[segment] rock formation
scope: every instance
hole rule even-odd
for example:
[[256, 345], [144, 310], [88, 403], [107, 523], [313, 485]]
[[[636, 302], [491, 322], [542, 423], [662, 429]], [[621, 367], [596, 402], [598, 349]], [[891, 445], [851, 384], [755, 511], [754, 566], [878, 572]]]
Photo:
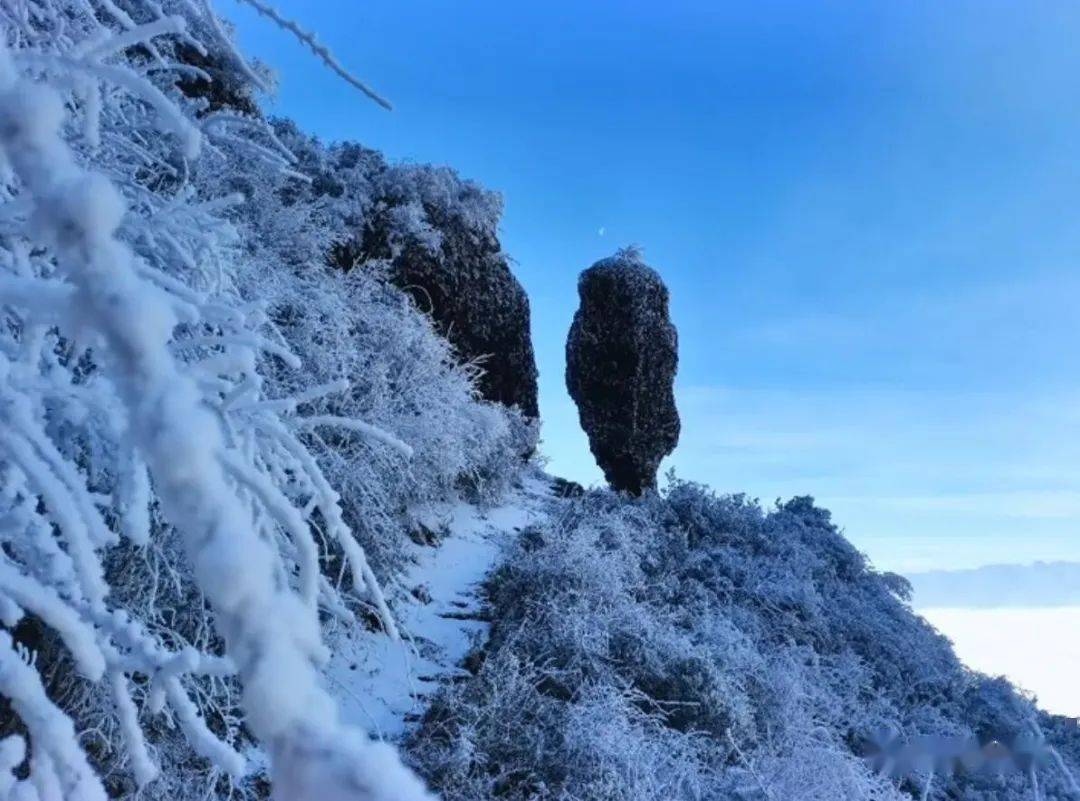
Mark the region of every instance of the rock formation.
[[578, 285], [580, 301], [567, 341], [567, 388], [578, 406], [581, 424], [588, 436], [592, 452], [612, 487], [636, 495], [655, 486], [659, 463], [676, 445], [681, 427], [672, 392], [677, 365], [677, 333], [669, 318], [667, 289], [658, 274], [643, 263], [635, 250], [627, 249], [598, 262], [581, 274]]
[[349, 143], [333, 150], [337, 163], [328, 177], [333, 185], [328, 194], [354, 195], [363, 212], [355, 215], [360, 224], [332, 246], [328, 258], [332, 265], [348, 270], [357, 265], [384, 264], [388, 280], [413, 297], [418, 307], [430, 315], [438, 331], [452, 343], [463, 362], [477, 362], [483, 371], [477, 386], [486, 399], [519, 409], [527, 418], [538, 418], [537, 372], [531, 339], [529, 302], [525, 291], [511, 271], [496, 234], [502, 210], [501, 198], [445, 168], [417, 165], [389, 166], [374, 152]]
[[394, 283], [412, 296], [419, 307], [430, 314], [437, 328], [451, 343], [465, 361], [477, 361], [483, 370], [479, 383], [480, 392], [487, 399], [518, 408], [527, 417], [538, 418], [537, 371], [531, 339], [529, 300], [524, 290], [510, 269], [495, 237], [475, 239], [448, 225], [441, 229], [441, 246], [435, 253], [421, 245], [407, 244], [391, 264], [390, 277]]
[[[497, 228], [502, 212], [502, 198], [444, 167], [407, 164], [389, 165], [379, 152], [350, 142], [325, 147], [299, 133], [294, 123], [278, 119], [273, 126], [298, 159], [296, 170], [312, 179], [306, 188], [290, 187], [287, 191], [325, 204], [324, 230], [332, 232], [326, 260], [343, 270], [381, 265], [389, 281], [411, 296], [419, 308], [429, 314], [439, 332], [451, 342], [462, 362], [477, 363], [483, 371], [477, 383], [483, 398], [519, 409], [526, 418], [538, 419], [537, 372], [531, 338], [529, 301], [498, 241]], [[260, 114], [248, 82], [239, 76], [227, 53], [202, 52], [183, 44], [176, 53], [182, 62], [202, 71], [179, 80], [176, 85], [186, 96], [205, 99], [207, 113], [229, 108], [250, 116]]]

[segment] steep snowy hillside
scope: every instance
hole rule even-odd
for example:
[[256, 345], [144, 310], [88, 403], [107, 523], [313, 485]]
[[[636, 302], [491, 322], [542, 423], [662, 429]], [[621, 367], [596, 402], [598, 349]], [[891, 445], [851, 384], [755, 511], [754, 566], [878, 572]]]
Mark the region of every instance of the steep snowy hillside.
[[[334, 195], [306, 191], [317, 179], [260, 115], [252, 97], [269, 86], [265, 71], [244, 61], [209, 4], [36, 1], [0, 4], [0, 308], [0, 625], [0, 793], [0, 798], [94, 801], [108, 797], [211, 798], [289, 798], [425, 798], [423, 787], [389, 747], [369, 740], [326, 681], [341, 633], [400, 644], [409, 615], [410, 533], [428, 506], [462, 499], [485, 508], [506, 494], [535, 444], [536, 428], [516, 411], [480, 398], [478, 368], [439, 334], [431, 318], [384, 275], [385, 263], [419, 231], [429, 239], [442, 233], [424, 215], [447, 227], [463, 223], [456, 209], [470, 192], [450, 171], [437, 172], [439, 191], [401, 220], [387, 251], [347, 272], [330, 265], [327, 252], [348, 222]], [[302, 29], [255, 3], [335, 69], [344, 72]], [[427, 187], [418, 168], [410, 185]]]
[[[909, 610], [904, 580], [876, 573], [807, 497], [770, 509], [677, 480], [658, 495], [654, 472], [680, 430], [672, 391], [678, 347], [662, 280], [629, 250], [595, 273], [618, 293], [584, 283], [571, 379], [595, 447], [639, 497], [582, 488], [544, 476], [537, 464], [536, 378], [526, 297], [497, 241], [501, 199], [446, 168], [392, 164], [357, 143], [323, 144], [259, 109], [273, 82], [265, 67], [247, 62], [208, 3], [185, 0], [21, 0], [0, 3], [0, 705], [0, 801], [192, 800], [399, 801], [493, 799], [951, 799], [1079, 799], [1080, 738], [1068, 722], [1047, 716], [1005, 683], [964, 670], [946, 641]], [[383, 101], [300, 27], [259, 0], [244, 0], [368, 98]], [[610, 303], [645, 285], [651, 300], [622, 323]]]

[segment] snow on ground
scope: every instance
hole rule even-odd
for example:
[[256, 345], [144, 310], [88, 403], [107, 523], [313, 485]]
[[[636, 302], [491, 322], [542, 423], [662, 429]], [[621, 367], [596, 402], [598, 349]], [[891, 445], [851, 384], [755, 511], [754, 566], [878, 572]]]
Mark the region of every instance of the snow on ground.
[[472, 646], [486, 636], [489, 624], [482, 619], [482, 605], [476, 590], [494, 564], [502, 544], [531, 522], [544, 518], [551, 499], [550, 479], [538, 473], [524, 475], [521, 486], [510, 492], [502, 505], [485, 509], [462, 502], [433, 505], [412, 512], [417, 520], [440, 537], [436, 545], [412, 545], [414, 563], [401, 582], [406, 591], [394, 611], [403, 638], [400, 642], [362, 630], [340, 638], [326, 672], [332, 693], [338, 698], [344, 721], [365, 728], [374, 735], [391, 740], [399, 739], [410, 722], [419, 718], [439, 683], [464, 673], [460, 665]]

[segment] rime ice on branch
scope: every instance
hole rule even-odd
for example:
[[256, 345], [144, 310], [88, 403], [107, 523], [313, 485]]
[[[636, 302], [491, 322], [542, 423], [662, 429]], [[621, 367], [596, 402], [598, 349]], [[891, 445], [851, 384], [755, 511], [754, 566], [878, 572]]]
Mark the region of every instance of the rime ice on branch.
[[[322, 686], [317, 666], [327, 657], [319, 626], [319, 608], [349, 611], [319, 567], [326, 548], [335, 547], [391, 636], [395, 627], [361, 549], [342, 520], [337, 498], [303, 444], [296, 399], [265, 400], [259, 364], [268, 355], [295, 369], [300, 363], [276, 337], [259, 307], [242, 301], [228, 277], [236, 252], [235, 231], [223, 215], [240, 197], [202, 198], [187, 181], [199, 152], [237, 147], [270, 170], [288, 162], [254, 120], [197, 119], [169, 83], [177, 43], [201, 49], [197, 35], [222, 28], [208, 7], [180, 1], [123, 10], [117, 5], [59, 1], [4, 5], [0, 17], [10, 47], [0, 51], [0, 298], [5, 318], [0, 340], [0, 622], [10, 629], [29, 617], [56, 633], [81, 679], [111, 699], [111, 723], [138, 786], [154, 781], [159, 767], [145, 733], [148, 719], [161, 715], [181, 730], [193, 751], [236, 780], [246, 772], [241, 725], [267, 750], [277, 799], [421, 799], [428, 795], [390, 749], [339, 723], [335, 702]], [[5, 632], [0, 637], [0, 687], [29, 735], [29, 774], [20, 779], [26, 744], [16, 734], [0, 743], [0, 798], [104, 800], [71, 720], [49, 699], [35, 669], [36, 655]], [[106, 557], [123, 537], [158, 566], [154, 584], [191, 581], [213, 610], [205, 620], [221, 637], [196, 626], [197, 646], [184, 644], [189, 633], [166, 628], [152, 597], [127, 608], [119, 602], [131, 588], [112, 587]], [[408, 445], [361, 421], [320, 417], [307, 425], [340, 425], [388, 444], [407, 458]], [[239, 721], [217, 703], [233, 675], [242, 689]], [[187, 564], [167, 561], [172, 541], [181, 543]], [[344, 390], [337, 384], [309, 391], [309, 397]]]

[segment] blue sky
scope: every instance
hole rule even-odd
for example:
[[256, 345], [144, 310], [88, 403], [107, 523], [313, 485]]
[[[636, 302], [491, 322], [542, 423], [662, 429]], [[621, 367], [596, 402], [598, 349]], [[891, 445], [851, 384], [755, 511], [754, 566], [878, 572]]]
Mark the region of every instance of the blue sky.
[[399, 159], [448, 164], [506, 197], [502, 240], [531, 299], [550, 470], [588, 483], [599, 479], [563, 384], [563, 344], [574, 309], [577, 272], [623, 244], [637, 243], [670, 285], [682, 351], [677, 395], [683, 418], [683, 442], [670, 460], [680, 475], [764, 499], [811, 493], [832, 509], [850, 537], [882, 567], [901, 570], [1080, 557], [1080, 224], [1080, 7], [1073, 2], [716, 2], [510, 2], [427, 0], [277, 1], [278, 9], [315, 30], [337, 56], [396, 104], [391, 114], [367, 102], [283, 34], [242, 6], [230, 9], [245, 49], [278, 69], [281, 87], [273, 108], [327, 139], [355, 139]]

